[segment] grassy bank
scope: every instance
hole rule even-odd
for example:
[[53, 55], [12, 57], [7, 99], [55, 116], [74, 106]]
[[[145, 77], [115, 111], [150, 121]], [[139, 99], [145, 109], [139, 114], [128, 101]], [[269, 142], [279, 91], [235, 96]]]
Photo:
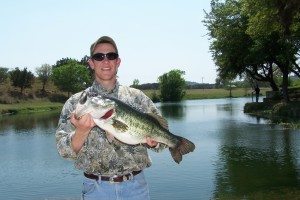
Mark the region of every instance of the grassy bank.
[[[210, 99], [225, 98], [229, 98], [230, 96], [230, 91], [225, 89], [188, 89], [190, 90], [186, 90], [186, 94], [184, 98], [185, 99]], [[252, 96], [251, 95], [251, 94], [253, 90], [248, 88], [233, 88], [231, 92], [231, 97], [235, 98], [240, 97]], [[143, 92], [148, 96], [151, 98], [155, 92], [156, 95], [159, 95], [159, 91], [157, 90], [144, 90]], [[271, 89], [267, 88], [261, 88], [261, 95], [265, 95], [266, 91], [268, 91]]]
[[11, 104], [0, 104], [0, 113], [3, 114], [17, 114], [28, 113], [45, 112], [55, 110], [60, 110], [64, 104], [56, 102], [51, 102], [47, 100], [43, 101], [44, 100], [31, 100], [29, 101]]
[[[253, 115], [258, 116], [265, 118], [270, 119], [274, 122], [295, 128], [300, 128], [300, 124], [299, 120], [300, 114], [300, 102], [292, 102], [288, 104], [276, 103], [278, 104], [264, 103], [247, 103], [244, 108], [246, 113]], [[17, 103], [4, 104], [0, 104], [0, 115], [11, 114], [34, 113], [41, 112], [45, 112], [55, 110], [61, 110], [63, 103], [55, 102], [50, 101], [49, 98], [33, 98], [13, 101]], [[230, 90], [220, 89], [191, 89], [186, 91], [185, 99], [208, 99], [225, 98], [229, 98], [230, 94]], [[249, 96], [251, 97], [252, 91], [251, 89], [240, 88], [236, 88], [231, 91], [231, 95], [233, 98]], [[143, 91], [148, 97], [152, 98], [154, 94], [159, 95], [159, 90], [145, 90]], [[261, 88], [261, 95], [265, 95], [265, 92], [269, 90], [269, 88]]]
[[[11, 114], [28, 113], [43, 112], [52, 110], [61, 109], [64, 103], [53, 102], [49, 101], [49, 98], [39, 98], [29, 93], [28, 94], [32, 97], [28, 98], [19, 100], [14, 99], [10, 100], [14, 103], [4, 104], [0, 104], [0, 114]], [[229, 97], [229, 90], [221, 89], [191, 89], [186, 91], [186, 95], [183, 99], [208, 99], [225, 98]], [[240, 88], [236, 88], [231, 91], [233, 97], [238, 97], [251, 96], [252, 90], [248, 89]], [[145, 94], [152, 98], [153, 94], [159, 94], [159, 90], [144, 90]], [[266, 90], [269, 88], [264, 88], [261, 93], [264, 95]], [[8, 97], [11, 98], [13, 97]]]
[[5, 82], [4, 84], [0, 84], [0, 115], [11, 114], [18, 114], [29, 113], [44, 112], [61, 109], [64, 103], [57, 103], [62, 102], [66, 99], [66, 94], [59, 91], [51, 82], [46, 85], [46, 93], [41, 93], [42, 84], [38, 79], [31, 88], [25, 88], [22, 95], [20, 92], [20, 88], [13, 87], [9, 81]]
[[269, 119], [274, 123], [280, 124], [286, 127], [291, 128], [300, 128], [300, 101], [295, 101], [297, 102], [291, 102], [287, 103], [281, 102], [270, 102], [266, 103], [264, 102], [254, 103], [256, 102], [250, 103], [246, 103], [244, 107], [244, 112], [251, 115], [256, 116], [257, 116]]

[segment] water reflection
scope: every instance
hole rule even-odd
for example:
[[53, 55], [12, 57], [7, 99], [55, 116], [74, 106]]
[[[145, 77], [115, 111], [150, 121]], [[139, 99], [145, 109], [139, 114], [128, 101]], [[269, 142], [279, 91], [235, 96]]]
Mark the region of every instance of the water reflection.
[[184, 118], [186, 114], [186, 105], [182, 103], [165, 103], [163, 104], [158, 104], [157, 107], [159, 107], [161, 111], [163, 116], [169, 119], [177, 119], [179, 120]]
[[20, 132], [24, 130], [30, 130], [35, 129], [38, 127], [40, 129], [47, 129], [58, 126], [57, 125], [57, 124], [59, 117], [59, 111], [55, 111], [51, 112], [43, 113], [28, 114], [24, 114], [8, 116], [2, 116], [0, 119], [0, 132], [4, 133], [9, 130], [13, 130], [17, 132]]
[[227, 123], [222, 129], [224, 132], [222, 142], [224, 143], [220, 146], [218, 158], [220, 158], [216, 164], [216, 183], [214, 195], [215, 199], [222, 198], [226, 198], [237, 197], [242, 198], [254, 192], [275, 190], [279, 188], [292, 188], [299, 185], [299, 175], [297, 171], [297, 162], [295, 159], [297, 150], [294, 148], [298, 145], [293, 144], [293, 133], [288, 129], [279, 131], [270, 127], [267, 130], [263, 125], [259, 131], [255, 131], [258, 127], [247, 124]]
[[220, 111], [224, 111], [232, 113], [233, 109], [233, 104], [232, 103], [229, 103], [225, 104], [221, 104], [217, 105], [217, 110]]

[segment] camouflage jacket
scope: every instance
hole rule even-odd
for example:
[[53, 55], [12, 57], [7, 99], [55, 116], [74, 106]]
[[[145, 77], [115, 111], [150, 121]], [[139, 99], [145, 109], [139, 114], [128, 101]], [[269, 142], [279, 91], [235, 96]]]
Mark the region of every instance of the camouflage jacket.
[[[98, 127], [93, 127], [81, 150], [76, 155], [71, 146], [72, 133], [74, 133], [75, 128], [69, 120], [69, 117], [74, 110], [80, 96], [81, 92], [70, 97], [66, 102], [62, 110], [56, 132], [56, 142], [58, 151], [61, 156], [65, 158], [75, 160], [74, 166], [78, 169], [88, 173], [108, 176], [117, 175], [121, 175], [129, 173], [133, 171], [141, 170], [151, 165], [151, 162], [147, 152], [147, 147], [144, 145], [128, 145], [120, 142], [115, 139], [111, 142], [107, 139], [103, 130]], [[144, 93], [139, 90], [121, 85], [117, 82], [116, 87], [110, 92], [101, 87], [102, 86], [95, 81], [92, 86], [86, 89], [87, 93], [91, 95], [103, 94], [117, 98], [143, 112], [160, 114], [152, 101]], [[152, 148], [156, 151], [159, 151], [167, 146], [161, 145], [158, 149]]]

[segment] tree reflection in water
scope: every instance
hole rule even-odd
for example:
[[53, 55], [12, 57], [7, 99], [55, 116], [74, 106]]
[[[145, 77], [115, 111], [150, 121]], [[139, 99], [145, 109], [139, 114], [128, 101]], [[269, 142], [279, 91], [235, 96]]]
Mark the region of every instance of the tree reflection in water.
[[269, 193], [284, 188], [292, 188], [298, 186], [297, 162], [293, 159], [297, 155], [293, 155], [297, 152], [294, 148], [297, 145], [293, 144], [292, 131], [287, 129], [285, 130], [278, 131], [270, 129], [252, 130], [257, 129], [257, 125], [252, 127], [248, 123], [247, 127], [242, 128], [241, 124], [232, 123], [224, 125], [223, 143], [220, 147], [219, 152], [219, 159], [216, 165], [216, 188], [213, 196], [217, 199], [236, 197], [241, 198], [248, 197], [259, 191]]
[[179, 120], [184, 118], [186, 114], [186, 108], [185, 104], [181, 103], [161, 103], [163, 104], [158, 104], [157, 107], [160, 108], [161, 112], [163, 117], [170, 119], [175, 119]]
[[25, 130], [31, 130], [38, 127], [42, 130], [56, 127], [58, 122], [59, 116], [59, 111], [54, 111], [50, 112], [42, 113], [26, 114], [22, 114], [6, 116], [2, 116], [0, 122], [0, 131], [5, 133], [6, 131], [10, 130], [14, 130], [15, 133], [21, 132]]

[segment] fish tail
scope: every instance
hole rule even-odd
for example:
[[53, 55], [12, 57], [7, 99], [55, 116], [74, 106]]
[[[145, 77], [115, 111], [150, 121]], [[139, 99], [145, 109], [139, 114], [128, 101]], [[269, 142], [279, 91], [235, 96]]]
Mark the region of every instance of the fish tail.
[[195, 145], [190, 141], [184, 138], [178, 136], [179, 141], [176, 146], [172, 148], [170, 147], [169, 149], [173, 158], [175, 162], [179, 164], [182, 160], [182, 156], [195, 150]]

